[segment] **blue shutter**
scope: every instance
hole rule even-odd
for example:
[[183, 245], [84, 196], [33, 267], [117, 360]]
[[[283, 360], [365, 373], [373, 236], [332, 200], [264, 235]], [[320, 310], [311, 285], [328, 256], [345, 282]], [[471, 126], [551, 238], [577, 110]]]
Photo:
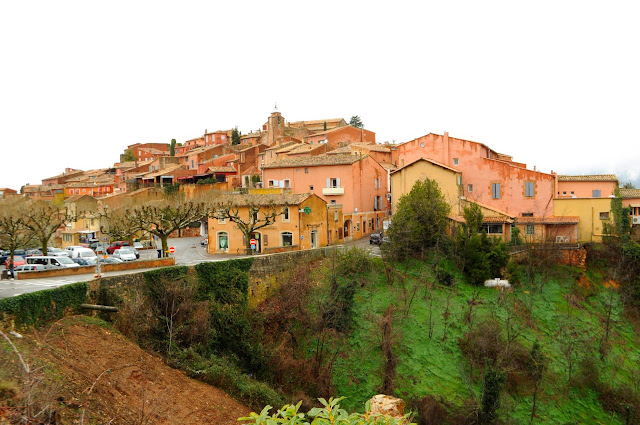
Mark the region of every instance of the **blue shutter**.
[[326, 183], [326, 188], [330, 188], [331, 186], [331, 179], [329, 178], [327, 178]]

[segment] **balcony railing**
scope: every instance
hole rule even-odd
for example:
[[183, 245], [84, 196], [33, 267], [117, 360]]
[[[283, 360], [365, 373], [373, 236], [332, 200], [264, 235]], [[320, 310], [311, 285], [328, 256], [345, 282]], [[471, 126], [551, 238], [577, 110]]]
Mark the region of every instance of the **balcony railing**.
[[329, 188], [322, 188], [322, 194], [325, 195], [344, 195], [344, 188], [342, 187], [331, 187]]

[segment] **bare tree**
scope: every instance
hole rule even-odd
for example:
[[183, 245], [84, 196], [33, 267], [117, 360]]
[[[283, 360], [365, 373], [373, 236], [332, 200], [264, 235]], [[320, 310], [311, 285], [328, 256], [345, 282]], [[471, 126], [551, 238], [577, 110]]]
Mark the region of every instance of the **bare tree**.
[[29, 202], [28, 210], [25, 220], [25, 226], [31, 230], [34, 238], [38, 240], [42, 248], [43, 255], [47, 255], [47, 250], [48, 242], [56, 231], [62, 226], [77, 219], [76, 215], [66, 207], [61, 208], [52, 203], [41, 201]]
[[10, 251], [10, 263], [13, 264], [15, 250], [19, 248], [24, 248], [33, 239], [34, 234], [26, 224], [28, 212], [28, 206], [26, 201], [22, 198], [11, 198], [0, 201], [0, 244]]
[[255, 231], [264, 227], [269, 226], [275, 223], [277, 217], [286, 213], [288, 208], [286, 204], [279, 209], [273, 202], [266, 205], [262, 205], [248, 198], [243, 199], [239, 198], [237, 201], [231, 200], [227, 200], [220, 202], [214, 204], [211, 213], [211, 217], [221, 219], [228, 220], [235, 223], [244, 236], [246, 252], [250, 254], [252, 251], [250, 242]]
[[112, 239], [119, 240], [126, 240], [132, 243], [132, 239], [142, 230], [140, 222], [132, 213], [131, 207], [123, 206], [115, 209], [103, 208], [99, 213], [101, 220], [100, 230], [102, 234], [108, 234]]
[[207, 206], [202, 202], [183, 202], [175, 197], [174, 199], [151, 201], [145, 204], [134, 208], [130, 211], [139, 228], [158, 237], [161, 241], [162, 245], [162, 257], [168, 250], [168, 245], [167, 241], [170, 234], [176, 230], [183, 229], [195, 221], [200, 221], [203, 217], [207, 215]]

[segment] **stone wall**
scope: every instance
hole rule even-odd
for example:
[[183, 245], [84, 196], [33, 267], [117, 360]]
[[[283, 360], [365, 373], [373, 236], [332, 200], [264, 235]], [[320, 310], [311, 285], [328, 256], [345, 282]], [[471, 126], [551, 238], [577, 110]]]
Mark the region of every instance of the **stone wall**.
[[258, 256], [254, 257], [254, 262], [249, 272], [249, 278], [248, 299], [249, 305], [252, 309], [275, 293], [287, 279], [296, 265], [321, 259], [326, 257], [337, 248], [335, 247], [323, 247], [314, 249], [298, 251], [294, 251], [275, 254]]
[[[35, 279], [53, 277], [74, 275], [95, 274], [95, 266], [82, 266], [80, 267], [55, 269], [17, 273], [18, 280], [31, 279]], [[166, 258], [162, 259], [145, 260], [126, 262], [115, 264], [103, 264], [101, 267], [101, 272], [124, 271], [144, 268], [167, 267], [175, 264], [175, 258]]]

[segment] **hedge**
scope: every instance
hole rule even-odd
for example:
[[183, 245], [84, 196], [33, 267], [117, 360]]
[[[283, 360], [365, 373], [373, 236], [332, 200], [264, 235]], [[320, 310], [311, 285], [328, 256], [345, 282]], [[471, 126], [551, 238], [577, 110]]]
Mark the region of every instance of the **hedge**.
[[29, 293], [9, 298], [0, 299], [0, 317], [5, 318], [8, 316], [13, 318], [14, 323], [18, 326], [38, 326], [50, 321], [58, 319], [71, 312], [76, 312], [81, 304], [86, 302], [88, 286], [87, 283], [80, 282], [62, 286], [58, 288]]

